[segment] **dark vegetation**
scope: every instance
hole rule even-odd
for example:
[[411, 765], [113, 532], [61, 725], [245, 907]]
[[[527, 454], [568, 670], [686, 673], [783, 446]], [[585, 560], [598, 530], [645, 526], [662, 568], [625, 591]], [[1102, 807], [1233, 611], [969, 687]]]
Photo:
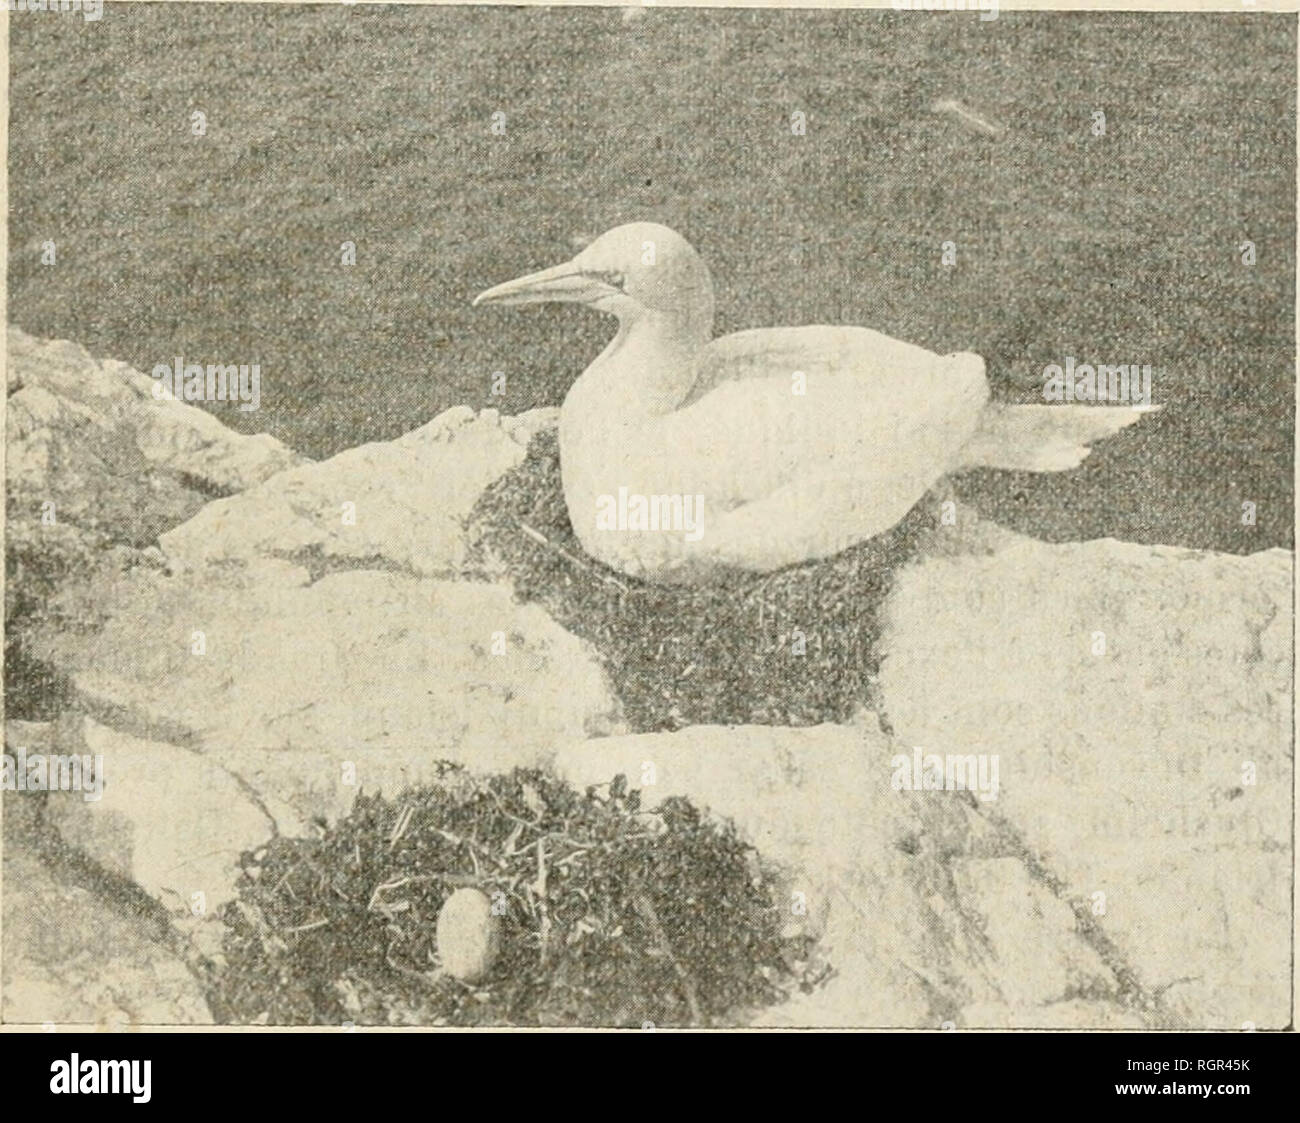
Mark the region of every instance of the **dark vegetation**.
[[[726, 1014], [729, 1021], [817, 984], [826, 974], [806, 936], [781, 937], [788, 906], [775, 878], [727, 824], [704, 818], [687, 800], [673, 799], [648, 809], [620, 777], [606, 787], [581, 793], [543, 773], [521, 771], [478, 780], [449, 766], [438, 784], [391, 800], [361, 795], [349, 816], [314, 839], [277, 839], [256, 854], [246, 854], [238, 898], [223, 914], [229, 929], [214, 1005], [240, 1021], [285, 1024], [644, 1026], [706, 1025]], [[501, 952], [492, 973], [472, 987], [439, 971], [435, 953], [435, 919], [449, 894], [471, 884], [501, 903]]]

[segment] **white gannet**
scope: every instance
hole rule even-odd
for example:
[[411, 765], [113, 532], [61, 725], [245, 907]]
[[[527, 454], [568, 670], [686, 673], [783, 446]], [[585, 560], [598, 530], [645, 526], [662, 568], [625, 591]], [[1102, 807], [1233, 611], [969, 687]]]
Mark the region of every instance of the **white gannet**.
[[473, 304], [517, 305], [556, 301], [581, 303], [618, 318], [617, 335], [572, 385], [560, 410], [559, 447], [565, 501], [574, 532], [587, 553], [621, 573], [658, 582], [695, 582], [724, 566], [762, 573], [834, 554], [893, 528], [943, 474], [976, 466], [1046, 472], [1071, 470], [1089, 454], [1089, 443], [1116, 433], [1147, 411], [1140, 407], [990, 404], [984, 359], [971, 352], [941, 355], [863, 327], [827, 326], [757, 329], [712, 339], [714, 306], [711, 274], [687, 240], [662, 224], [630, 223], [605, 233], [569, 262], [489, 288]]

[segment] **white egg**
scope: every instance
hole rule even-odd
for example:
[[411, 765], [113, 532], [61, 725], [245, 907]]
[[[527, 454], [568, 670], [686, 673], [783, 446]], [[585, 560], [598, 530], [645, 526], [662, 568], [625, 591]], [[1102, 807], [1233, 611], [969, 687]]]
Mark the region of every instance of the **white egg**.
[[475, 888], [462, 888], [453, 892], [441, 908], [436, 925], [436, 945], [442, 968], [455, 978], [470, 983], [479, 981], [489, 973], [500, 949], [500, 936], [498, 918], [492, 914], [492, 903], [486, 894]]

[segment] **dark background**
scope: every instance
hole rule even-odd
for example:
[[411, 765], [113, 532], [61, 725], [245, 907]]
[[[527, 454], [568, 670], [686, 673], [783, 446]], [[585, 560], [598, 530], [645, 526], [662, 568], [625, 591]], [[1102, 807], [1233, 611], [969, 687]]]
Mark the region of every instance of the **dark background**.
[[[73, 13], [11, 15], [9, 321], [37, 335], [65, 337], [146, 371], [172, 358], [262, 364], [262, 411], [249, 415], [221, 402], [208, 407], [234, 429], [269, 432], [314, 457], [403, 433], [455, 403], [512, 412], [554, 403], [612, 332], [612, 323], [580, 309], [470, 310], [471, 296], [488, 285], [571, 256], [584, 239], [632, 218], [666, 222], [689, 237], [710, 262], [718, 292], [718, 331], [819, 321], [864, 324], [941, 351], [982, 352], [1000, 400], [1035, 401], [1047, 362], [1151, 363], [1162, 412], [1098, 449], [1081, 470], [1056, 477], [978, 471], [957, 481], [957, 494], [1006, 524], [1053, 540], [1106, 535], [1243, 552], [1292, 542], [1295, 16], [1007, 13], [988, 23], [972, 13], [731, 11], [373, 8], [330, 5], [112, 4], [94, 24]], [[1004, 130], [990, 138], [931, 108], [952, 97]], [[956, 268], [939, 266], [942, 241], [958, 243]], [[1258, 526], [1240, 525], [1242, 500], [1258, 503]], [[58, 265], [39, 264], [44, 239], [58, 242]], [[506, 397], [490, 397], [493, 370], [508, 373]], [[339, 244], [357, 243], [358, 265], [340, 266]], [[207, 113], [207, 137], [190, 135], [192, 110]], [[1255, 241], [1258, 264], [1242, 265], [1238, 244]], [[807, 114], [807, 136], [791, 135], [791, 111]], [[488, 131], [495, 110], [508, 115], [504, 138]], [[1095, 109], [1106, 112], [1106, 136], [1092, 136]]]

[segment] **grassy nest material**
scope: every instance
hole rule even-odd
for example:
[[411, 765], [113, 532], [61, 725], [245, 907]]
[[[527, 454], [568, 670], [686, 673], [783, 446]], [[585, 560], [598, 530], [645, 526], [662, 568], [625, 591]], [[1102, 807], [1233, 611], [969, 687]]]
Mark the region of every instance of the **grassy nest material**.
[[[213, 1005], [238, 1021], [278, 1024], [669, 1026], [735, 1022], [797, 990], [810, 990], [826, 974], [807, 935], [782, 935], [790, 911], [771, 874], [728, 824], [704, 817], [687, 800], [670, 799], [648, 812], [622, 779], [583, 793], [542, 773], [522, 770], [480, 780], [446, 764], [439, 783], [393, 799], [360, 796], [351, 814], [316, 839], [277, 839], [256, 854], [245, 854], [237, 899], [225, 908], [225, 959]], [[434, 926], [444, 901], [463, 886], [475, 886], [491, 899], [499, 916], [500, 953], [490, 974], [472, 986], [440, 970]]]
[[575, 538], [564, 504], [556, 434], [548, 429], [533, 437], [524, 463], [495, 482], [480, 499], [470, 519], [474, 560], [488, 572], [506, 572], [521, 599], [539, 603], [566, 629], [593, 644], [604, 660], [631, 728], [642, 733], [702, 723], [800, 725], [847, 721], [859, 708], [874, 708], [873, 682], [879, 663], [880, 608], [898, 568], [917, 554], [926, 532], [936, 524], [939, 504], [922, 500], [894, 529], [831, 558], [762, 575], [730, 570], [705, 584], [686, 587], [649, 584], [618, 574], [588, 557]]

